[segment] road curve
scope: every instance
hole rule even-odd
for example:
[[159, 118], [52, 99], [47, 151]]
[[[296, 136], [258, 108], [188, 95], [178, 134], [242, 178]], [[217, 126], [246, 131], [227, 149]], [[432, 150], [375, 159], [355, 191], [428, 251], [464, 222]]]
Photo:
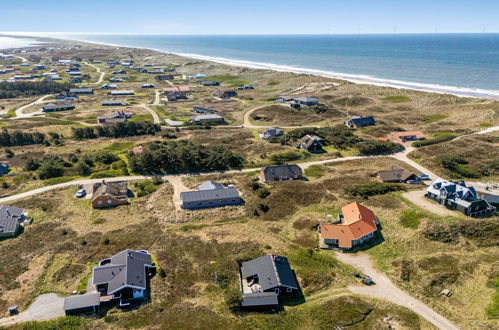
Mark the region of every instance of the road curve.
[[22, 106], [15, 110], [16, 117], [19, 118], [24, 118], [31, 117], [34, 115], [32, 114], [24, 114], [23, 111], [28, 108], [35, 105], [40, 104], [44, 102], [45, 98], [52, 96], [50, 95], [44, 95], [44, 96], [38, 99], [33, 102], [26, 105]]
[[152, 109], [148, 106], [143, 104], [142, 105], [138, 105], [143, 108], [151, 114], [153, 118], [154, 123], [157, 124], [161, 124], [161, 121], [157, 113]]
[[101, 71], [102, 70], [98, 67], [94, 65], [87, 62], [82, 62], [85, 64], [95, 69], [100, 75], [98, 81], [94, 83], [89, 83], [92, 85], [96, 85], [101, 84], [104, 78], [105, 74], [105, 72]]
[[368, 286], [349, 286], [348, 289], [354, 293], [384, 299], [407, 308], [416, 313], [440, 329], [445, 330], [459, 330], [452, 322], [436, 312], [418, 299], [414, 298], [394, 285], [388, 277], [377, 270], [373, 265], [369, 255], [365, 254], [357, 254], [357, 255], [339, 252], [336, 252], [336, 258], [341, 262], [347, 264], [364, 273], [372, 277], [376, 285]]

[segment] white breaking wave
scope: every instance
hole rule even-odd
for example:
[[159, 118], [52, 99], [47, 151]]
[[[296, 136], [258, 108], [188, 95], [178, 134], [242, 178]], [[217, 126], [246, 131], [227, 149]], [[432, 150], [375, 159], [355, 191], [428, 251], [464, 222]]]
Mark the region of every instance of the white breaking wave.
[[[163, 53], [176, 55], [205, 61], [209, 61], [233, 66], [244, 67], [259, 69], [265, 69], [283, 72], [290, 72], [300, 74], [305, 74], [343, 80], [359, 84], [366, 84], [396, 88], [400, 88], [428, 92], [444, 94], [450, 94], [461, 97], [483, 98], [488, 99], [499, 100], [499, 90], [492, 90], [469, 88], [436, 84], [410, 82], [390, 79], [379, 78], [367, 75], [362, 75], [348, 74], [322, 70], [298, 67], [294, 66], [243, 60], [209, 56], [197, 54], [172, 52], [161, 49], [139, 46], [118, 44], [81, 39], [76, 39], [69, 35], [61, 33], [57, 34], [55, 33], [50, 35], [55, 38], [98, 44], [117, 47], [123, 47], [149, 49]], [[43, 35], [48, 37], [48, 34]]]

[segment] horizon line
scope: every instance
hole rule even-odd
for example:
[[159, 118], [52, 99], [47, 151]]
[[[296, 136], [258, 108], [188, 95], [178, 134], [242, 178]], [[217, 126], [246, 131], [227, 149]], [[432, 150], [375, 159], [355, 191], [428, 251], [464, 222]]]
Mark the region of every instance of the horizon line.
[[474, 34], [499, 34], [499, 32], [394, 32], [365, 32], [357, 33], [359, 32], [341, 33], [264, 33], [260, 34], [242, 33], [212, 33], [208, 34], [198, 33], [185, 33], [181, 34], [177, 33], [141, 32], [42, 32], [4, 31], [0, 31], [0, 34], [5, 35], [19, 35], [38, 36], [58, 34], [72, 35], [73, 34], [102, 35], [159, 35], [182, 36], [275, 36], [318, 35], [419, 35], [423, 34], [428, 35], [443, 35]]

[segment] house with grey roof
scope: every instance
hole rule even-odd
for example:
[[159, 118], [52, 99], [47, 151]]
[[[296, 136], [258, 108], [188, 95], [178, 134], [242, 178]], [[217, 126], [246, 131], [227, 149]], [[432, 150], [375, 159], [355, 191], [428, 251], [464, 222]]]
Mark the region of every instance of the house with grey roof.
[[363, 127], [376, 125], [376, 123], [373, 116], [365, 116], [367, 117], [359, 116], [354, 116], [349, 119], [350, 120], [345, 121], [345, 125], [352, 128], [359, 128]]
[[232, 186], [233, 185], [226, 186], [220, 183], [213, 181], [206, 181], [198, 186], [198, 190], [195, 191], [181, 192], [180, 196], [181, 200], [181, 207], [184, 209], [197, 209], [219, 207], [235, 205], [238, 205], [242, 204], [242, 200], [236, 187]]
[[81, 295], [70, 296], [65, 298], [64, 301], [63, 307], [66, 315], [76, 315], [86, 313], [94, 313], [98, 311], [100, 306], [100, 292], [92, 292]]
[[427, 188], [426, 197], [427, 197], [452, 210], [458, 211], [472, 217], [489, 215], [495, 212], [496, 208], [490, 204], [487, 200], [479, 197], [473, 186], [466, 186], [464, 181], [454, 182], [441, 179], [437, 179]]
[[7, 205], [0, 205], [0, 238], [13, 237], [18, 233], [21, 227], [27, 218], [27, 212], [23, 209]]
[[119, 111], [115, 111], [110, 115], [97, 117], [97, 121], [98, 123], [103, 125], [104, 126], [108, 126], [113, 125], [117, 123], [123, 123], [127, 121], [128, 119], [132, 118], [133, 114], [130, 112]]
[[282, 129], [273, 127], [268, 127], [270, 128], [266, 128], [263, 134], [260, 134], [260, 137], [265, 140], [269, 140], [270, 138], [275, 137], [281, 136], [285, 133], [284, 132]]
[[72, 88], [68, 91], [71, 93], [78, 94], [94, 94], [94, 90], [91, 88]]
[[268, 166], [262, 169], [260, 175], [261, 180], [265, 183], [271, 183], [276, 181], [280, 181], [297, 180], [303, 179], [303, 172], [301, 168], [297, 165], [274, 165]]
[[206, 115], [201, 115], [193, 116], [191, 119], [192, 122], [196, 124], [215, 124], [224, 123], [225, 121], [224, 117], [220, 115], [216, 114], [204, 114]]
[[83, 295], [67, 297], [64, 302], [64, 309], [67, 314], [78, 314], [86, 312], [94, 312], [98, 310], [101, 304], [116, 304], [122, 307], [128, 306], [132, 302], [145, 298], [148, 289], [149, 279], [155, 275], [156, 271], [156, 267], [152, 261], [151, 255], [146, 250], [133, 250], [127, 249], [100, 261], [98, 266], [93, 269], [91, 283], [95, 288], [95, 292], [91, 292]]
[[75, 108], [75, 106], [69, 103], [64, 102], [62, 103], [50, 103], [43, 106], [42, 111], [43, 112], [52, 112], [61, 111], [74, 110]]
[[275, 255], [266, 255], [240, 264], [240, 274], [242, 297], [241, 305], [245, 308], [274, 308], [278, 306], [279, 302], [279, 297], [294, 295], [298, 293], [300, 289], [294, 272], [291, 267], [287, 258]]
[[101, 102], [101, 105], [104, 106], [123, 106], [127, 104], [121, 100], [116, 98], [111, 98], [113, 99], [106, 99]]
[[392, 165], [389, 169], [375, 172], [371, 176], [376, 178], [378, 181], [383, 182], [400, 183], [404, 183], [410, 180], [414, 180], [419, 181], [418, 176], [410, 171], [403, 168], [397, 165]]
[[320, 137], [316, 135], [311, 134], [307, 134], [301, 138], [297, 146], [297, 147], [308, 151], [312, 153], [317, 153], [324, 152], [323, 147], [324, 145], [325, 147], [325, 140]]
[[320, 101], [316, 98], [310, 97], [301, 97], [299, 98], [293, 98], [293, 101], [298, 104], [306, 106], [313, 106], [318, 104], [319, 102]]

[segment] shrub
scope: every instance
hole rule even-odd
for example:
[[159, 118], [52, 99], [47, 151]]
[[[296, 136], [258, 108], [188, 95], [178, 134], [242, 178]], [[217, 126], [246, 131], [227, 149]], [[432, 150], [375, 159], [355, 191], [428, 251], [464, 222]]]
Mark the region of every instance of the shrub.
[[154, 181], [148, 180], [142, 180], [140, 181], [136, 182], [135, 181], [134, 186], [136, 190], [137, 197], [141, 197], [152, 194], [153, 193], [160, 187], [152, 182]]
[[432, 145], [440, 143], [449, 141], [454, 139], [458, 136], [457, 135], [450, 133], [439, 133], [441, 134], [437, 134], [434, 138], [413, 142], [412, 146], [419, 148], [420, 147]]
[[364, 142], [357, 145], [358, 150], [361, 155], [374, 155], [389, 154], [401, 151], [403, 150], [403, 146], [397, 143], [391, 142], [393, 141], [384, 142], [376, 140], [369, 140]]
[[400, 217], [400, 221], [402, 225], [403, 226], [408, 228], [417, 229], [420, 223], [420, 219], [424, 218], [426, 214], [422, 212], [417, 210], [411, 209], [405, 209], [407, 210], [403, 210]]
[[288, 162], [299, 160], [302, 158], [302, 153], [295, 151], [293, 151], [289, 150], [291, 151], [286, 151], [279, 153], [271, 155], [270, 160], [273, 164], [278, 164], [276, 165], [284, 164]]
[[320, 178], [321, 177], [325, 174], [326, 168], [325, 166], [321, 165], [312, 165], [305, 169], [304, 173], [306, 177], [316, 178]]
[[368, 199], [370, 196], [381, 195], [391, 192], [405, 190], [405, 187], [399, 184], [395, 184], [372, 181], [372, 182], [356, 184], [347, 187], [344, 191], [347, 195], [356, 196]]

